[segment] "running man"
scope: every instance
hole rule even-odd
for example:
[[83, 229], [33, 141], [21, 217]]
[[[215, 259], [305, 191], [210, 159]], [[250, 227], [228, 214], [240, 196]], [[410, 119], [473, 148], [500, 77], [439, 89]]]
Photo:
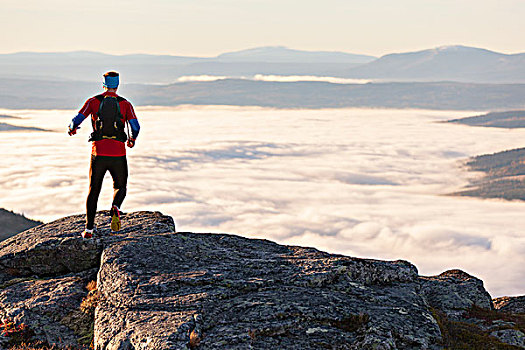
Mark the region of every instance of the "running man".
[[[113, 181], [114, 193], [111, 211], [111, 231], [116, 232], [121, 229], [120, 214], [120, 208], [126, 195], [126, 190], [128, 173], [125, 143], [130, 148], [134, 147], [140, 128], [132, 104], [122, 97], [118, 96], [116, 92], [119, 85], [119, 73], [111, 71], [104, 74], [104, 80], [103, 85], [105, 92], [87, 100], [69, 126], [68, 135], [75, 135], [80, 125], [87, 117], [91, 116], [93, 131], [89, 140], [92, 141], [92, 150], [89, 176], [90, 182], [89, 193], [87, 199], [87, 216], [85, 229], [82, 233], [83, 238], [92, 238], [95, 229], [94, 222], [98, 199], [106, 171], [110, 171]], [[125, 128], [126, 121], [131, 128], [131, 134], [126, 135]]]

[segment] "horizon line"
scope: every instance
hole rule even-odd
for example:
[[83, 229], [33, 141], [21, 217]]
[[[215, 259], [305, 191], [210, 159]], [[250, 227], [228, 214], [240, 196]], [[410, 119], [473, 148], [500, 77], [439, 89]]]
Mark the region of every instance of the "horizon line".
[[227, 51], [224, 51], [214, 56], [205, 56], [183, 55], [164, 53], [150, 53], [140, 52], [120, 54], [116, 53], [111, 53], [100, 51], [96, 51], [83, 49], [66, 51], [47, 51], [33, 50], [9, 52], [0, 52], [0, 56], [23, 54], [71, 54], [86, 53], [120, 57], [133, 56], [137, 56], [141, 55], [146, 56], [155, 56], [159, 57], [163, 56], [170, 57], [186, 58], [205, 59], [213, 59], [217, 58], [221, 55], [229, 53], [234, 53], [263, 48], [284, 48], [290, 50], [311, 53], [321, 52], [326, 53], [340, 53], [352, 55], [360, 55], [372, 57], [377, 59], [392, 54], [399, 54], [412, 53], [449, 48], [462, 48], [483, 50], [495, 53], [509, 56], [516, 55], [525, 54], [525, 51], [509, 53], [476, 46], [470, 46], [463, 44], [446, 44], [423, 49], [403, 51], [394, 51], [378, 56], [364, 53], [360, 53], [337, 50], [306, 50], [293, 48], [283, 45], [267, 45]]

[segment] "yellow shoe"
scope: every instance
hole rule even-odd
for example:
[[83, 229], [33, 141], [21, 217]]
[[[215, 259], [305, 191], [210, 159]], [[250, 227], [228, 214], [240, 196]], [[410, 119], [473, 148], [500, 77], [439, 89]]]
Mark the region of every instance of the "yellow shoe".
[[115, 206], [112, 206], [110, 213], [111, 217], [111, 233], [115, 233], [121, 230], [120, 210]]

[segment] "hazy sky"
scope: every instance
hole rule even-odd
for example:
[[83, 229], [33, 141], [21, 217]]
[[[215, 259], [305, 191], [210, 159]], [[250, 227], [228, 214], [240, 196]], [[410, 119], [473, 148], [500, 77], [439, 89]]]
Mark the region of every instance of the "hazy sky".
[[481, 47], [507, 53], [525, 52], [525, 43], [522, 39], [525, 27], [525, 0], [292, 0], [91, 0], [87, 1], [57, 0], [1, 0], [0, 23], [0, 52], [92, 50], [118, 54], [131, 53], [158, 53], [180, 55], [211, 56], [227, 51], [270, 45], [282, 45], [303, 50], [333, 50], [369, 54], [378, 56], [388, 53], [423, 49], [442, 45], [457, 44]]

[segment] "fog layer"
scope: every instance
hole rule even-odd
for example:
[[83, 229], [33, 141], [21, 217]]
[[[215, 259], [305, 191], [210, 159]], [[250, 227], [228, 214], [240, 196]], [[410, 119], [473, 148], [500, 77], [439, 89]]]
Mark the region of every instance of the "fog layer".
[[[130, 175], [128, 194], [122, 210], [159, 210], [174, 217], [179, 231], [226, 232], [274, 240], [280, 243], [313, 246], [323, 250], [355, 256], [385, 259], [406, 259], [417, 265], [421, 274], [436, 274], [450, 268], [460, 268], [483, 279], [492, 296], [525, 294], [525, 239], [522, 233], [525, 226], [525, 203], [443, 196], [464, 186], [473, 175], [460, 167], [460, 161], [470, 156], [523, 146], [524, 131], [473, 127], [435, 122], [470, 115], [466, 112], [443, 112], [415, 110], [371, 110], [349, 109], [323, 110], [279, 110], [243, 107], [211, 107], [138, 108], [137, 112], [142, 128], [136, 147], [128, 152]], [[23, 213], [32, 218], [46, 220], [83, 212], [87, 192], [90, 145], [87, 141], [90, 125], [83, 125], [76, 137], [68, 137], [66, 128], [75, 111], [18, 111], [0, 110], [0, 114], [22, 117], [9, 122], [18, 126], [39, 127], [56, 132], [0, 132], [0, 146], [3, 156], [0, 162], [0, 206]], [[108, 174], [99, 203], [99, 209], [109, 209], [113, 187]]]

